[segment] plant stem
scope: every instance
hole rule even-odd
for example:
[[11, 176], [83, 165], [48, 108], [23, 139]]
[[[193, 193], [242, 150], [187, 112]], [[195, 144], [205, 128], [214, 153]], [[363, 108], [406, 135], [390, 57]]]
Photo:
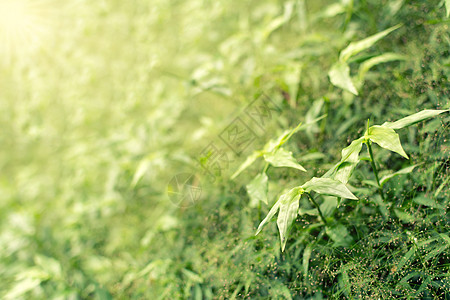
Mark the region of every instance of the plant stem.
[[378, 186], [378, 190], [380, 195], [384, 202], [385, 200], [384, 194], [379, 180], [378, 171], [375, 162], [370, 141], [367, 141], [366, 143], [370, 157], [370, 159], [372, 167], [376, 180]]
[[346, 9], [346, 15], [343, 27], [343, 32], [345, 32], [350, 21], [353, 13], [353, 0], [350, 0]]
[[[259, 201], [258, 204], [258, 219], [260, 220], [262, 216], [261, 207], [261, 201]], [[262, 173], [267, 173], [267, 171], [270, 166], [270, 165], [267, 161], [266, 163]]]
[[328, 224], [326, 220], [321, 211], [320, 207], [314, 199], [310, 194], [311, 193], [306, 192], [305, 193], [309, 199], [318, 210], [320, 216], [326, 226], [328, 226]]
[[[320, 132], [321, 134], [320, 139], [321, 145], [325, 137], [325, 132], [327, 124], [327, 118], [326, 116], [324, 119], [323, 117], [320, 127]], [[324, 114], [327, 116], [328, 116], [330, 104], [330, 101], [328, 97], [324, 96], [324, 98], [323, 96], [325, 108], [324, 106]]]

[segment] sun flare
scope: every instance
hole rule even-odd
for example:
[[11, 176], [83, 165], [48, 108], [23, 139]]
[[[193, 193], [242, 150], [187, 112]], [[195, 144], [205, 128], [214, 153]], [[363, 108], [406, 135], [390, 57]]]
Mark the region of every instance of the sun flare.
[[10, 62], [12, 58], [18, 55], [26, 54], [40, 46], [44, 38], [47, 34], [49, 30], [49, 25], [48, 10], [42, 1], [21, 0], [0, 0], [0, 53], [2, 57], [6, 62]]

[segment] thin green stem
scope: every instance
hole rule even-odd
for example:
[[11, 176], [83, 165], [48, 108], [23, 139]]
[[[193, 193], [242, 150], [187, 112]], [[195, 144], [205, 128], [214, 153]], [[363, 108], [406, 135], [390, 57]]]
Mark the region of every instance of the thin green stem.
[[367, 141], [366, 143], [368, 150], [372, 167], [376, 180], [378, 186], [378, 190], [380, 195], [383, 200], [384, 202], [385, 200], [384, 194], [382, 188], [382, 187], [379, 180], [378, 171], [376, 166], [370, 141]]
[[295, 128], [284, 138], [283, 138], [279, 144], [279, 145], [276, 146], [274, 150], [277, 150], [282, 147], [281, 146], [289, 140], [292, 136], [294, 134], [298, 131], [302, 124], [302, 122], [301, 122], [295, 127], [297, 128]]
[[[261, 201], [259, 201], [258, 204], [258, 217], [260, 220], [262, 216], [261, 205]], [[262, 173], [267, 173], [267, 171], [270, 166], [270, 165], [267, 161], [266, 163]]]
[[343, 32], [345, 32], [347, 28], [347, 27], [350, 22], [353, 12], [353, 0], [350, 0], [347, 7], [346, 15], [343, 28]]
[[423, 257], [416, 242], [416, 239], [413, 235], [411, 239], [411, 240], [414, 245], [415, 249], [415, 250], [417, 253], [422, 264], [422, 270], [426, 271], [426, 265]]
[[[325, 137], [325, 132], [327, 124], [327, 117], [325, 117], [324, 119], [323, 117], [320, 127], [320, 131], [321, 133], [320, 140], [322, 143]], [[329, 98], [327, 97], [323, 97], [324, 101], [324, 106], [325, 104], [324, 110], [324, 114], [327, 116], [329, 112], [330, 102]]]
[[313, 204], [317, 209], [321, 218], [326, 226], [328, 226], [328, 224], [326, 220], [321, 211], [320, 207], [314, 199], [310, 194], [311, 193], [305, 192], [305, 194], [306, 194], [308, 198]]

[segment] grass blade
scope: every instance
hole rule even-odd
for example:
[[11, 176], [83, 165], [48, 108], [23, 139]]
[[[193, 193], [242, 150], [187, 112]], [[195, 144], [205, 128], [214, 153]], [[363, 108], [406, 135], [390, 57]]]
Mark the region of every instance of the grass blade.
[[427, 119], [438, 115], [442, 113], [450, 111], [450, 110], [424, 110], [419, 112], [401, 119], [394, 122], [386, 122], [381, 126], [388, 127], [394, 129], [400, 129], [414, 124]]
[[359, 41], [350, 43], [340, 54], [340, 61], [344, 62], [346, 61], [353, 56], [371, 47], [372, 46], [381, 39], [393, 31], [401, 27], [403, 25], [399, 24], [397, 25], [389, 28], [383, 31], [371, 36]]

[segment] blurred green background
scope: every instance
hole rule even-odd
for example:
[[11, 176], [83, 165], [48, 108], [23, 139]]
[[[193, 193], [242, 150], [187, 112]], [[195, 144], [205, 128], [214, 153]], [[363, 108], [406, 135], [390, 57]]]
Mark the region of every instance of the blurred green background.
[[[426, 108], [448, 108], [450, 49], [449, 25], [444, 1], [395, 1], [349, 0], [335, 1], [275, 0], [253, 1], [166, 0], [98, 1], [69, 0], [64, 2], [22, 0], [15, 7], [2, 0], [0, 79], [0, 299], [152, 299], [271, 298], [344, 297], [345, 288], [338, 284], [339, 265], [364, 266], [380, 253], [344, 254], [325, 243], [313, 261], [312, 274], [305, 276], [301, 253], [315, 238], [298, 231], [286, 252], [281, 255], [275, 226], [255, 239], [254, 233], [262, 214], [250, 205], [244, 187], [256, 173], [248, 171], [232, 182], [229, 177], [251, 152], [284, 130], [327, 113], [328, 117], [297, 136], [291, 146], [294, 156], [308, 166], [308, 175], [288, 170], [274, 172], [275, 182], [270, 184], [272, 200], [287, 184], [322, 174], [334, 163], [349, 140], [361, 133], [368, 117], [377, 125]], [[448, 178], [448, 121], [446, 117], [404, 132], [402, 138], [413, 160], [426, 163], [418, 173], [390, 188], [395, 197], [409, 199], [411, 192], [438, 186]], [[376, 66], [367, 75], [358, 97], [331, 86], [327, 74], [340, 51], [352, 41], [358, 40], [400, 23], [405, 24], [353, 62], [352, 75], [361, 61], [384, 52], [403, 54], [407, 59]], [[262, 92], [281, 110], [270, 121], [252, 145], [240, 157], [224, 145], [218, 136]], [[174, 205], [167, 193], [168, 184], [175, 175], [188, 172], [196, 175], [203, 190], [189, 207]], [[231, 161], [212, 179], [199, 166], [203, 151], [211, 142], [222, 146]], [[378, 283], [374, 274], [352, 274], [370, 292], [369, 297], [387, 297], [395, 278], [388, 279], [385, 287]], [[357, 213], [351, 215], [353, 222], [378, 224], [377, 209], [365, 211], [364, 205], [355, 204]], [[397, 169], [405, 163], [387, 154], [381, 164]], [[448, 274], [448, 259], [429, 273]], [[395, 253], [399, 259], [409, 250], [398, 246]], [[396, 232], [390, 226], [374, 228], [378, 232]], [[388, 269], [393, 257], [386, 258], [378, 264]], [[362, 169], [357, 176], [362, 177], [371, 169]], [[442, 289], [449, 288], [448, 279], [442, 281]], [[447, 231], [445, 221], [435, 226]]]

